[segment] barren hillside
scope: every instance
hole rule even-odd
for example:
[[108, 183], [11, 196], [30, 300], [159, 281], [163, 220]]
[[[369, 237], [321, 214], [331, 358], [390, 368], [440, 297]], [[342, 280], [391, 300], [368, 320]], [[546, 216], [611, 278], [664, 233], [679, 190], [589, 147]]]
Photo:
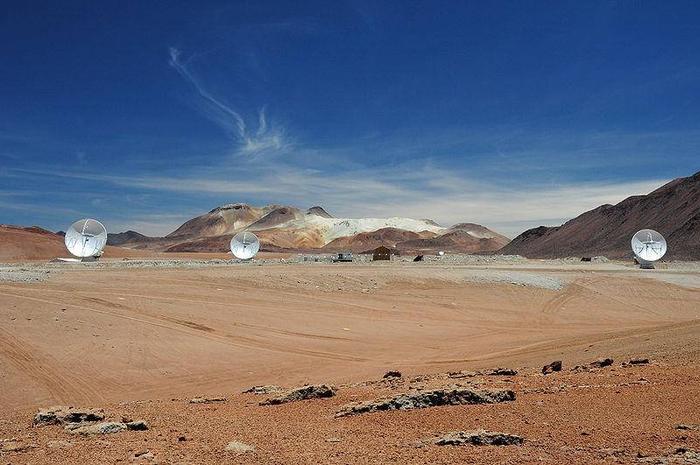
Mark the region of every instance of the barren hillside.
[[689, 177], [676, 179], [646, 195], [629, 197], [616, 205], [603, 205], [585, 213], [557, 227], [538, 227], [524, 232], [501, 250], [503, 254], [518, 254], [532, 258], [539, 258], [588, 255], [604, 255], [610, 257], [623, 257], [631, 255], [630, 240], [633, 234], [640, 229], [649, 228], [659, 231], [668, 241], [668, 252], [665, 258], [700, 259], [700, 172]]

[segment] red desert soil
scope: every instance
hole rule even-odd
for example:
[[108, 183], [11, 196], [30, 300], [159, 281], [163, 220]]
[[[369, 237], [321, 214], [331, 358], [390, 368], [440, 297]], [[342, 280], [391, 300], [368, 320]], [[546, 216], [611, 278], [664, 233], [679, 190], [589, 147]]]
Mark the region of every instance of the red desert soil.
[[[659, 456], [674, 464], [677, 448], [700, 450], [700, 404], [696, 401], [700, 386], [700, 295], [698, 271], [683, 272], [682, 286], [669, 283], [671, 271], [646, 272], [614, 265], [544, 267], [539, 265], [491, 267], [397, 263], [365, 265], [247, 265], [198, 268], [85, 268], [74, 265], [51, 271], [46, 281], [31, 284], [0, 282], [0, 448], [4, 463], [128, 463], [146, 449], [158, 463], [327, 463], [350, 464], [383, 463], [652, 463]], [[333, 418], [341, 405], [426, 388], [443, 387], [458, 383], [513, 390], [517, 400], [503, 404], [450, 406]], [[147, 421], [151, 429], [88, 437], [69, 434], [59, 426], [31, 427], [31, 419], [38, 408], [57, 404], [104, 408], [110, 421], [124, 417]], [[270, 384], [291, 387], [323, 382], [338, 386], [338, 396], [274, 406], [258, 406], [263, 397], [239, 392], [253, 385]], [[524, 436], [523, 446], [435, 446], [430, 439], [450, 431], [482, 429]], [[444, 372], [499, 367], [518, 368], [518, 375], [447, 378]], [[566, 285], [561, 291], [516, 284], [519, 275], [557, 279]], [[582, 373], [570, 372], [571, 367], [603, 357], [615, 358], [613, 366]], [[380, 378], [390, 368], [403, 371], [403, 381], [351, 384]], [[225, 403], [189, 405], [187, 399], [199, 395], [228, 397]], [[237, 455], [224, 449], [233, 440], [256, 446], [255, 452]], [[543, 377], [538, 370], [553, 360], [564, 360], [564, 371]], [[622, 368], [620, 363], [633, 357], [650, 357], [651, 365]], [[513, 282], [491, 283], [492, 272], [514, 276]], [[691, 430], [674, 429], [677, 424], [690, 424]]]
[[[28, 228], [12, 226], [0, 225], [0, 262], [11, 262], [31, 260], [49, 260], [59, 257], [70, 257], [70, 253], [66, 249], [63, 237], [43, 229], [32, 227]], [[144, 256], [143, 252], [115, 247], [107, 246], [104, 253], [114, 258], [135, 257]]]

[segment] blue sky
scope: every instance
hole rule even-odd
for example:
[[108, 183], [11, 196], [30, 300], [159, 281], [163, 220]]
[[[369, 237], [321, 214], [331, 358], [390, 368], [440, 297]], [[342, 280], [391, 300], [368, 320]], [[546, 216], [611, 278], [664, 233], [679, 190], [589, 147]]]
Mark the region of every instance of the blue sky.
[[7, 2], [0, 13], [0, 222], [63, 229], [80, 216], [101, 218], [110, 231], [133, 229], [149, 234], [165, 234], [184, 221], [223, 203], [321, 205], [337, 216], [405, 216], [434, 219], [441, 223], [478, 222], [512, 237], [532, 226], [557, 224], [598, 205], [649, 192], [666, 180], [700, 171], [700, 5], [696, 2], [563, 2], [353, 1], [128, 2]]

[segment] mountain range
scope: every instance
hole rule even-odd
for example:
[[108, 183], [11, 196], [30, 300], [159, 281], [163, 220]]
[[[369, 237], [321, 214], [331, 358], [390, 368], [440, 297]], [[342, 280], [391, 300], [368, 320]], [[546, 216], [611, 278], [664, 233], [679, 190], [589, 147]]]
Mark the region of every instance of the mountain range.
[[221, 205], [202, 215], [187, 221], [165, 237], [147, 237], [133, 231], [110, 235], [108, 244], [124, 247], [148, 249], [171, 252], [216, 252], [228, 250], [230, 238], [236, 233], [243, 230], [252, 231], [260, 238], [262, 251], [308, 251], [337, 252], [342, 251], [367, 252], [381, 245], [392, 247], [400, 253], [414, 253], [443, 251], [450, 252], [475, 253], [496, 251], [508, 243], [509, 239], [480, 225], [469, 223], [461, 223], [448, 228], [439, 225], [432, 220], [395, 217], [389, 218], [336, 218], [321, 207], [315, 206], [305, 210], [290, 206], [272, 205], [257, 207], [241, 203]]
[[[430, 220], [395, 217], [389, 218], [337, 218], [318, 205], [304, 210], [292, 206], [272, 205], [257, 207], [241, 203], [226, 204], [189, 220], [165, 237], [149, 237], [134, 231], [109, 234], [107, 253], [110, 257], [157, 252], [228, 252], [231, 236], [242, 230], [252, 231], [260, 238], [262, 251], [337, 252], [343, 251], [368, 252], [381, 245], [393, 248], [399, 253], [419, 254], [436, 252], [517, 254], [530, 258], [547, 258], [602, 255], [612, 258], [631, 258], [630, 239], [637, 230], [648, 228], [657, 230], [665, 236], [669, 247], [665, 258], [700, 260], [700, 171], [691, 176], [674, 180], [645, 195], [632, 196], [614, 205], [606, 204], [584, 213], [559, 226], [542, 226], [527, 230], [511, 241], [506, 237], [478, 224], [464, 223], [444, 227]], [[66, 254], [61, 235], [41, 228], [0, 225], [0, 260], [39, 259], [52, 258]]]

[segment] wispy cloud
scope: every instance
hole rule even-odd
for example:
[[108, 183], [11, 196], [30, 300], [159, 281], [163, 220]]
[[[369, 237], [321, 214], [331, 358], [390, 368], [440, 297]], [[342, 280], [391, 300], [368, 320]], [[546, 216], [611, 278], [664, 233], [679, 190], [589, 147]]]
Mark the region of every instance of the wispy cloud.
[[214, 96], [201, 82], [188, 67], [189, 60], [181, 60], [181, 51], [173, 47], [169, 48], [170, 64], [193, 88], [204, 104], [205, 114], [229, 134], [236, 142], [241, 153], [247, 155], [253, 155], [281, 150], [289, 146], [284, 130], [278, 125], [273, 124], [268, 118], [266, 112], [266, 107], [262, 106], [257, 113], [257, 128], [253, 130], [246, 123], [246, 118], [237, 110], [221, 98]]
[[[330, 173], [285, 166], [283, 171], [264, 170], [257, 173], [246, 173], [245, 178], [226, 172], [215, 175], [209, 173], [186, 177], [141, 177], [62, 172], [30, 172], [36, 176], [54, 176], [104, 182], [122, 188], [187, 194], [191, 196], [225, 198], [233, 202], [243, 199], [259, 204], [284, 202], [301, 207], [320, 203], [335, 215], [349, 217], [376, 217], [401, 216], [432, 219], [444, 225], [462, 222], [477, 222], [512, 237], [530, 227], [559, 224], [601, 204], [618, 202], [629, 196], [648, 193], [665, 183], [665, 179], [603, 183], [573, 182], [557, 185], [535, 186], [513, 186], [481, 180], [464, 172], [426, 165], [411, 164], [393, 168], [389, 177], [382, 171], [360, 169]], [[189, 217], [179, 211], [161, 211], [162, 218], [147, 216], [116, 221], [126, 229], [142, 229], [152, 234], [166, 234]]]

